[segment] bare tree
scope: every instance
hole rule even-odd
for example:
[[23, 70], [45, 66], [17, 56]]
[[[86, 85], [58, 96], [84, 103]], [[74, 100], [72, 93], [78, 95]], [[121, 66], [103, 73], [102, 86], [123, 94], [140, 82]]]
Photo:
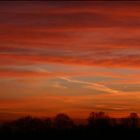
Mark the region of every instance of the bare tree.
[[103, 112], [95, 112], [97, 113], [93, 112], [91, 113], [90, 114], [88, 120], [88, 126], [93, 127], [97, 127], [95, 128], [100, 127], [106, 127], [110, 125], [109, 120], [110, 120], [108, 115], [107, 115]]
[[139, 123], [139, 117], [137, 113], [133, 112], [131, 114], [130, 112], [129, 118], [130, 122], [130, 126], [133, 127], [138, 127]]
[[74, 125], [73, 120], [72, 122], [72, 118], [71, 120], [70, 117], [68, 115], [61, 113], [57, 115], [54, 119], [54, 127], [59, 128], [72, 128]]

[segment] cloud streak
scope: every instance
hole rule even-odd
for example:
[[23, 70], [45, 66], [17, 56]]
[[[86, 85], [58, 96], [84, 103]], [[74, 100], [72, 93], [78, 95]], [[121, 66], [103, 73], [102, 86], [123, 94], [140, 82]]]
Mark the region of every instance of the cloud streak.
[[[46, 111], [51, 115], [58, 112], [64, 111], [79, 115], [80, 114], [87, 114], [88, 111], [99, 110], [99, 109], [112, 112], [119, 111], [123, 112], [135, 109], [139, 112], [138, 106], [139, 107], [140, 61], [140, 2], [115, 2], [107, 1], [103, 2], [81, 1], [74, 2], [74, 1], [67, 2], [63, 1], [35, 2], [4, 2], [0, 2], [0, 92], [0, 107], [2, 110], [0, 113], [6, 116], [13, 113], [14, 116], [27, 113], [26, 109], [33, 114], [45, 114]], [[13, 99], [13, 102], [9, 101], [4, 101], [4, 99]], [[29, 97], [34, 96], [33, 99]]]
[[95, 90], [102, 91], [110, 93], [118, 93], [119, 91], [109, 88], [104, 85], [99, 84], [95, 83], [88, 82], [77, 80], [70, 79], [66, 77], [59, 77], [59, 78], [69, 82], [72, 83], [77, 83], [82, 85], [86, 88], [93, 89]]
[[139, 44], [140, 36], [140, 13], [140, 6], [138, 2], [130, 3], [132, 2], [110, 2], [86, 2], [71, 2], [67, 3], [63, 2], [58, 3], [56, 2], [48, 2], [44, 3], [42, 2], [32, 3], [28, 2], [22, 3], [5, 3], [1, 2], [0, 5], [1, 10], [0, 15], [0, 44], [1, 42], [0, 51], [0, 64], [3, 64], [3, 61], [8, 64], [12, 63], [16, 65], [17, 60], [19, 64], [23, 63], [58, 63], [79, 65], [86, 65], [108, 67], [115, 67], [140, 68], [140, 59], [139, 55], [140, 51], [140, 42]]

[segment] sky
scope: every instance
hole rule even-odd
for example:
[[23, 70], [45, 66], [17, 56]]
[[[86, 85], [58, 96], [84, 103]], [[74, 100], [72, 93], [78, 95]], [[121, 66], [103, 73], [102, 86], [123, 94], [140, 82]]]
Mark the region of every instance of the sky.
[[140, 2], [136, 1], [127, 2], [99, 1], [101, 2], [83, 1], [71, 2], [65, 1], [31, 2], [9, 2], [4, 2], [0, 2], [0, 119], [12, 119], [18, 117], [27, 115], [38, 116], [53, 116], [59, 113], [65, 113], [74, 118], [85, 118], [93, 111], [103, 111], [115, 117], [125, 116], [131, 112], [135, 112], [140, 113]]

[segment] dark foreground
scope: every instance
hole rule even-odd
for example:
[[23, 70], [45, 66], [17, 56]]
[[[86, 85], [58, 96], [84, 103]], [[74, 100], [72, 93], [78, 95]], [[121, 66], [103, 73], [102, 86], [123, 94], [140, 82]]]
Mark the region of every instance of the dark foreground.
[[140, 139], [140, 120], [136, 113], [132, 113], [126, 118], [118, 119], [110, 118], [102, 112], [97, 112], [99, 113], [91, 113], [88, 119], [87, 120], [87, 124], [83, 125], [75, 125], [74, 123], [67, 115], [63, 114], [59, 114], [53, 119], [47, 118], [43, 119], [28, 117], [24, 117], [14, 121], [8, 122], [6, 122], [0, 125], [0, 138], [5, 140], [6, 139], [36, 139], [79, 139], [87, 139], [85, 140], [91, 139], [95, 140], [100, 139], [113, 139], [111, 140], [118, 139], [116, 140], [125, 139]]

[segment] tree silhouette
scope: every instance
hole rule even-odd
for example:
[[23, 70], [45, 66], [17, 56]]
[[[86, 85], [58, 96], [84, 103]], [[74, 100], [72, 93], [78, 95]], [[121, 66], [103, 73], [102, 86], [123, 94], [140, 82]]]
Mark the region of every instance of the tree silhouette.
[[64, 128], [70, 128], [74, 127], [74, 122], [73, 122], [71, 118], [70, 120], [70, 117], [68, 115], [61, 113], [57, 115], [54, 119], [54, 127], [57, 128], [63, 129]]
[[51, 119], [52, 118], [46, 118], [44, 119], [43, 120], [43, 124], [46, 129], [49, 129], [53, 127], [53, 123]]
[[88, 121], [88, 125], [91, 127], [94, 127], [96, 123], [95, 124], [96, 118], [96, 113], [95, 112], [91, 112], [89, 115]]
[[[69, 137], [82, 139], [83, 137], [87, 139], [92, 138], [99, 139], [100, 136], [105, 136], [108, 140], [111, 133], [112, 134], [118, 139], [122, 138], [122, 135], [124, 135], [124, 138], [130, 138], [126, 136], [134, 136], [132, 137], [133, 139], [135, 135], [140, 137], [140, 133], [139, 122], [140, 120], [137, 113], [133, 113], [135, 112], [129, 114], [128, 117], [121, 119], [110, 118], [106, 113], [102, 112], [91, 112], [88, 118], [88, 124], [79, 125], [75, 125], [71, 118], [68, 115], [61, 113], [55, 116], [54, 119], [49, 118], [41, 119], [28, 116], [27, 117], [23, 117], [14, 121], [7, 122], [0, 125], [0, 136], [11, 136], [21, 136], [17, 139], [23, 138], [21, 137], [26, 136], [26, 138], [29, 138], [29, 136], [33, 136], [34, 139], [38, 136], [42, 136], [46, 138], [46, 139], [61, 138], [69, 138]], [[116, 137], [119, 136], [121, 137]]]
[[106, 112], [95, 112], [97, 113], [93, 112], [91, 113], [90, 114], [88, 120], [88, 126], [93, 127], [97, 127], [95, 128], [100, 127], [106, 127], [110, 125], [109, 118], [109, 116], [104, 113]]
[[138, 127], [139, 123], [139, 117], [137, 113], [132, 112], [131, 114], [130, 112], [129, 119], [130, 123], [130, 127], [134, 127], [132, 128], [137, 127]]
[[133, 113], [130, 113], [128, 117], [124, 118], [121, 119], [121, 123], [123, 127], [128, 128], [135, 128], [139, 126], [139, 117], [137, 113], [131, 112]]
[[23, 117], [12, 122], [12, 124], [9, 124], [13, 127], [11, 128], [13, 132], [14, 129], [17, 131], [24, 133], [34, 132], [38, 130], [40, 130], [40, 129], [42, 125], [42, 120], [38, 118], [35, 118], [28, 116], [24, 117]]

